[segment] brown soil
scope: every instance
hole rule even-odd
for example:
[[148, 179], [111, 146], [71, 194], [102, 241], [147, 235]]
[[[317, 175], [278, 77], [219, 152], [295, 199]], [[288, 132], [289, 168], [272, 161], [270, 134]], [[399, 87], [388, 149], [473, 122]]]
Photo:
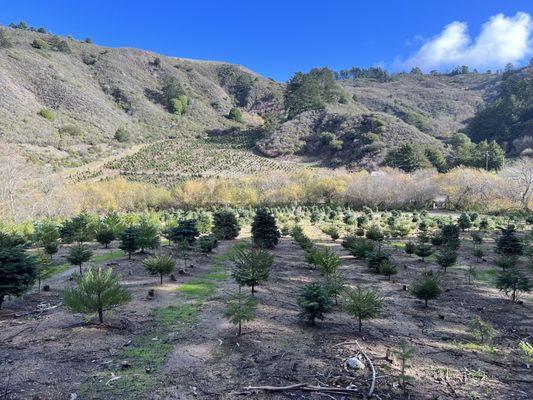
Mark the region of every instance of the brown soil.
[[[362, 394], [367, 393], [369, 372], [350, 375], [342, 366], [347, 357], [359, 354], [355, 345], [334, 345], [357, 339], [377, 367], [376, 399], [403, 399], [398, 379], [399, 363], [385, 360], [388, 349], [395, 349], [403, 338], [416, 348], [416, 354], [407, 371], [410, 376], [409, 393], [412, 399], [527, 399], [533, 398], [531, 373], [519, 357], [516, 344], [531, 332], [533, 314], [532, 295], [524, 296], [522, 304], [511, 304], [510, 300], [486, 282], [478, 281], [473, 285], [466, 285], [466, 272], [458, 267], [448, 269], [445, 281], [446, 291], [426, 309], [402, 287], [411, 283], [415, 274], [425, 268], [438, 269], [432, 261], [423, 262], [387, 245], [401, 269], [389, 282], [382, 276], [370, 273], [363, 262], [348, 256], [338, 241], [334, 243], [313, 226], [306, 226], [307, 232], [317, 243], [330, 246], [343, 257], [342, 272], [350, 286], [360, 285], [378, 290], [384, 299], [384, 308], [379, 318], [364, 322], [362, 334], [357, 334], [357, 322], [342, 310], [342, 303], [314, 328], [299, 322], [296, 299], [301, 287], [306, 283], [322, 279], [319, 273], [304, 262], [303, 251], [289, 238], [283, 238], [274, 252], [276, 260], [268, 282], [258, 288], [257, 297], [261, 301], [255, 321], [244, 325], [243, 336], [235, 337], [236, 329], [222, 317], [226, 298], [237, 289], [231, 279], [213, 281], [218, 287], [217, 292], [200, 302], [198, 320], [185, 331], [178, 331], [171, 342], [173, 347], [160, 367], [151, 373], [158, 387], [122, 395], [109, 389], [121, 380], [109, 381], [113, 376], [121, 376], [122, 350], [140, 335], [146, 335], [155, 325], [152, 310], [193, 301], [175, 290], [183, 283], [210, 273], [214, 255], [197, 255], [190, 261], [195, 267], [187, 269], [188, 275], [177, 275], [177, 283], [166, 279], [161, 287], [157, 277], [148, 276], [140, 264], [144, 255], [137, 255], [130, 261], [125, 257], [110, 263], [134, 294], [134, 301], [106, 315], [106, 323], [102, 326], [84, 321], [83, 316], [69, 312], [61, 306], [28, 315], [15, 315], [61, 304], [60, 290], [69, 283], [73, 268], [49, 280], [51, 292], [32, 293], [21, 299], [12, 299], [0, 313], [0, 399], [119, 399], [126, 398], [149, 399], [341, 399], [342, 395], [311, 394], [297, 391], [278, 393], [242, 391], [245, 386], [275, 385], [279, 386], [305, 382], [314, 385], [347, 386], [352, 383]], [[465, 344], [473, 341], [467, 331], [467, 322], [478, 315], [497, 330], [493, 352], [465, 349]], [[462, 246], [458, 265], [472, 264], [468, 243]], [[214, 254], [224, 254], [232, 242], [222, 242]], [[490, 256], [486, 262], [476, 263], [478, 270], [492, 269]], [[147, 291], [153, 287], [156, 293], [154, 300], [146, 300]], [[493, 242], [485, 242], [486, 254], [492, 254]], [[239, 240], [246, 239], [250, 233], [246, 230]]]

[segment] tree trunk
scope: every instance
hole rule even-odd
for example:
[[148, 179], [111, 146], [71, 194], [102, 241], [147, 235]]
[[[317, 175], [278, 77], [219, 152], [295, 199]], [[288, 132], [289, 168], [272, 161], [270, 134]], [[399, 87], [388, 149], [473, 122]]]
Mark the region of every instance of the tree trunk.
[[240, 336], [242, 331], [242, 324], [241, 320], [239, 320], [238, 331], [238, 336]]
[[160, 283], [162, 286], [163, 282], [163, 274], [160, 274]]
[[428, 305], [428, 299], [425, 299], [425, 306], [427, 309]]
[[38, 278], [38, 292], [42, 291], [41, 290], [41, 278]]
[[82, 265], [80, 262], [79, 266], [80, 276], [82, 273]]
[[253, 283], [251, 286], [251, 292], [253, 297], [255, 297], [255, 286]]
[[359, 324], [358, 331], [361, 332], [362, 330], [362, 321], [360, 317], [359, 318]]
[[101, 309], [98, 309], [98, 316], [100, 323], [103, 323], [103, 309], [99, 308]]
[[2, 309], [2, 305], [4, 301], [4, 295], [0, 295], [0, 310]]
[[131, 257], [132, 253], [130, 252], [128, 252], [128, 259], [131, 260]]

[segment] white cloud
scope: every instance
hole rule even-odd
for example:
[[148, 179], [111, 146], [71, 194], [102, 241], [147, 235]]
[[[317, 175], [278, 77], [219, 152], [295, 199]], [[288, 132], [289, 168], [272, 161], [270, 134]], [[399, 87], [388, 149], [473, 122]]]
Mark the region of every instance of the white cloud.
[[468, 25], [464, 22], [455, 21], [444, 27], [440, 34], [426, 41], [416, 53], [406, 60], [395, 62], [400, 67], [409, 67], [418, 66], [424, 70], [448, 68], [460, 65], [467, 65], [473, 68], [495, 68], [502, 67], [509, 62], [518, 63], [533, 54], [532, 42], [533, 24], [531, 16], [526, 13], [520, 12], [511, 18], [500, 13], [492, 17], [482, 26], [480, 34], [473, 40], [468, 33]]

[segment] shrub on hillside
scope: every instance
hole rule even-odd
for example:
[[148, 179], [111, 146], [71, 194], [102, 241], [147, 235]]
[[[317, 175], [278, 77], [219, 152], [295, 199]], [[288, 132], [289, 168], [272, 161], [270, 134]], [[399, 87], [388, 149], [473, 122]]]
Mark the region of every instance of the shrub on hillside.
[[121, 127], [116, 130], [114, 136], [115, 140], [116, 140], [121, 143], [124, 143], [129, 141], [130, 139], [130, 134], [128, 130], [124, 128]]
[[229, 111], [228, 118], [237, 122], [242, 122], [242, 111], [237, 108], [233, 108]]
[[52, 110], [45, 108], [43, 108], [39, 110], [38, 114], [42, 117], [48, 120], [53, 121], [55, 118], [55, 116]]

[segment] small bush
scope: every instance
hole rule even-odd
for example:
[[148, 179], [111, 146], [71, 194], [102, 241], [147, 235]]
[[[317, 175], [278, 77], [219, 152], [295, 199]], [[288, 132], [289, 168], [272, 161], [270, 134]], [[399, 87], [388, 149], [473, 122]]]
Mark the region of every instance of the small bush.
[[55, 116], [52, 110], [46, 108], [42, 108], [38, 113], [40, 116], [48, 120], [53, 121], [55, 118]]
[[379, 314], [382, 304], [382, 300], [377, 293], [371, 290], [364, 290], [359, 287], [355, 290], [349, 290], [347, 294], [345, 310], [351, 315], [358, 319], [358, 331], [361, 332], [362, 328], [362, 321], [368, 319], [373, 319]]
[[216, 236], [212, 235], [208, 235], [204, 236], [201, 236], [198, 241], [198, 243], [199, 247], [202, 252], [210, 252], [215, 248], [218, 246], [218, 242]]
[[307, 320], [311, 324], [314, 326], [316, 319], [323, 319], [325, 314], [331, 311], [332, 305], [330, 296], [326, 286], [318, 283], [312, 283], [305, 286], [302, 293], [298, 298], [297, 302], [301, 310], [300, 317]]
[[442, 292], [440, 285], [440, 275], [435, 274], [431, 271], [424, 271], [417, 277], [410, 292], [417, 298], [425, 301], [425, 307], [429, 306], [428, 305], [428, 301], [437, 298]]
[[153, 256], [148, 258], [143, 261], [143, 265], [146, 270], [152, 275], [160, 275], [160, 284], [164, 283], [163, 282], [163, 276], [172, 273], [176, 265], [176, 263], [170, 256], [161, 255], [157, 256]]
[[242, 122], [242, 112], [237, 108], [233, 108], [229, 111], [228, 118], [237, 122]]
[[240, 231], [240, 227], [237, 218], [233, 212], [229, 210], [224, 210], [213, 213], [213, 234], [218, 238], [222, 240], [230, 240], [234, 239], [238, 236]]
[[59, 129], [59, 133], [62, 135], [67, 135], [71, 136], [76, 137], [82, 136], [83, 134], [82, 130], [77, 126], [75, 125], [65, 125], [60, 128]]
[[0, 29], [0, 48], [8, 48], [12, 47], [12, 43], [9, 38], [6, 34], [4, 30], [5, 29]]
[[374, 244], [371, 240], [361, 237], [347, 236], [342, 243], [342, 246], [352, 255], [356, 258], [361, 259], [366, 258], [368, 254], [374, 250]]
[[121, 143], [124, 143], [129, 141], [130, 139], [130, 135], [129, 131], [124, 128], [118, 128], [115, 133], [114, 136], [115, 140], [116, 140]]
[[507, 295], [511, 297], [512, 302], [516, 302], [522, 292], [529, 292], [531, 289], [531, 284], [526, 276], [522, 273], [518, 271], [514, 268], [510, 268], [499, 273], [496, 279], [496, 287]]
[[31, 44], [31, 46], [37, 49], [40, 49], [45, 50], [50, 48], [50, 46], [47, 42], [40, 38], [35, 38]]

